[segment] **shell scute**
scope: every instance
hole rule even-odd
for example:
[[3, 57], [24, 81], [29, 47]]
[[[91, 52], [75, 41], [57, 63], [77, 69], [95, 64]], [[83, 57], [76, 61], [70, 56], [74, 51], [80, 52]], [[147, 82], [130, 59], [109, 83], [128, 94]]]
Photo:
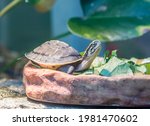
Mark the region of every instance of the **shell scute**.
[[52, 41], [48, 41], [39, 46], [32, 51], [24, 55], [28, 58], [28, 59], [40, 65], [44, 65], [51, 66], [51, 67], [54, 66], [72, 63], [77, 62], [81, 59], [81, 55], [78, 53], [79, 52], [67, 44], [61, 41], [55, 40], [50, 40]]

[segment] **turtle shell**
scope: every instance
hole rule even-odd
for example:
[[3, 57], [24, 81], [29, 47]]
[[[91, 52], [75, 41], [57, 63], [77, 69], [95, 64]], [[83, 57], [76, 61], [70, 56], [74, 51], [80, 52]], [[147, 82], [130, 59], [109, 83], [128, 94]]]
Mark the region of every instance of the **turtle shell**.
[[81, 55], [78, 53], [79, 52], [67, 44], [61, 41], [56, 40], [52, 40], [44, 43], [38, 47], [36, 48], [32, 51], [24, 55], [34, 63], [40, 65], [41, 67], [53, 69], [57, 69], [62, 66], [65, 65], [70, 64], [74, 64], [78, 63], [82, 60]]

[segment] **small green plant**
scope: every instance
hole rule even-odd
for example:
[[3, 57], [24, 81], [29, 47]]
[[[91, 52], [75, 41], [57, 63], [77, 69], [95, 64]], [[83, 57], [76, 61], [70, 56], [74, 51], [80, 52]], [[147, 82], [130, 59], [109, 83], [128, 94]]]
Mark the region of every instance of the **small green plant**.
[[108, 77], [112, 76], [121, 75], [129, 75], [142, 74], [146, 74], [147, 70], [146, 65], [145, 67], [145, 63], [138, 63], [138, 59], [134, 58], [129, 59], [119, 58], [118, 59], [117, 52], [118, 51], [114, 50], [110, 53], [109, 51], [106, 51], [104, 58], [101, 58], [97, 57], [93, 62], [91, 66], [88, 70], [76, 73], [74, 74], [94, 74], [104, 76], [108, 76]]

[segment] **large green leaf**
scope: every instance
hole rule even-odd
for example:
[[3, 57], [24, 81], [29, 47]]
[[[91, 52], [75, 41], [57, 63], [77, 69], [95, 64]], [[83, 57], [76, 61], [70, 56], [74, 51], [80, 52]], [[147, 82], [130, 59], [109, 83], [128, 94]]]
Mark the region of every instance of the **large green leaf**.
[[85, 14], [86, 14], [86, 18], [73, 18], [69, 20], [68, 25], [69, 31], [78, 36], [90, 39], [98, 39], [104, 41], [109, 41], [124, 40], [140, 36], [149, 31], [150, 29], [150, 0], [87, 0], [81, 0], [81, 4]]
[[85, 15], [94, 15], [100, 17], [119, 17], [126, 16], [124, 17], [133, 16], [149, 16], [150, 14], [150, 0], [81, 0], [81, 4], [83, 11]]
[[150, 17], [137, 18], [129, 17], [122, 17], [118, 18], [91, 18], [85, 19], [77, 18], [73, 18], [69, 20], [68, 25], [69, 29], [73, 34], [90, 39], [98, 39], [104, 41], [108, 41], [123, 40], [133, 38], [142, 35], [150, 29]]
[[94, 13], [95, 13], [95, 12], [100, 6], [101, 5], [107, 0], [80, 0], [82, 9], [85, 15], [90, 15]]

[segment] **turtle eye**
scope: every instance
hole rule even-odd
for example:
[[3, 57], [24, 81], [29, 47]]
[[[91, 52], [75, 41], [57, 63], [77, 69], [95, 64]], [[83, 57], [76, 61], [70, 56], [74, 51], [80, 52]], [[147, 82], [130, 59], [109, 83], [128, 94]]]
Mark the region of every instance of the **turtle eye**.
[[92, 46], [89, 50], [89, 53], [92, 54], [95, 52], [96, 48], [93, 48], [96, 46]]
[[100, 47], [100, 43], [101, 45], [100, 41], [96, 40], [92, 42], [86, 50], [84, 56], [85, 57], [89, 57], [93, 55], [94, 53], [95, 55], [95, 53]]
[[97, 47], [97, 43], [95, 42], [91, 44], [88, 51], [89, 55], [91, 55], [96, 51]]

